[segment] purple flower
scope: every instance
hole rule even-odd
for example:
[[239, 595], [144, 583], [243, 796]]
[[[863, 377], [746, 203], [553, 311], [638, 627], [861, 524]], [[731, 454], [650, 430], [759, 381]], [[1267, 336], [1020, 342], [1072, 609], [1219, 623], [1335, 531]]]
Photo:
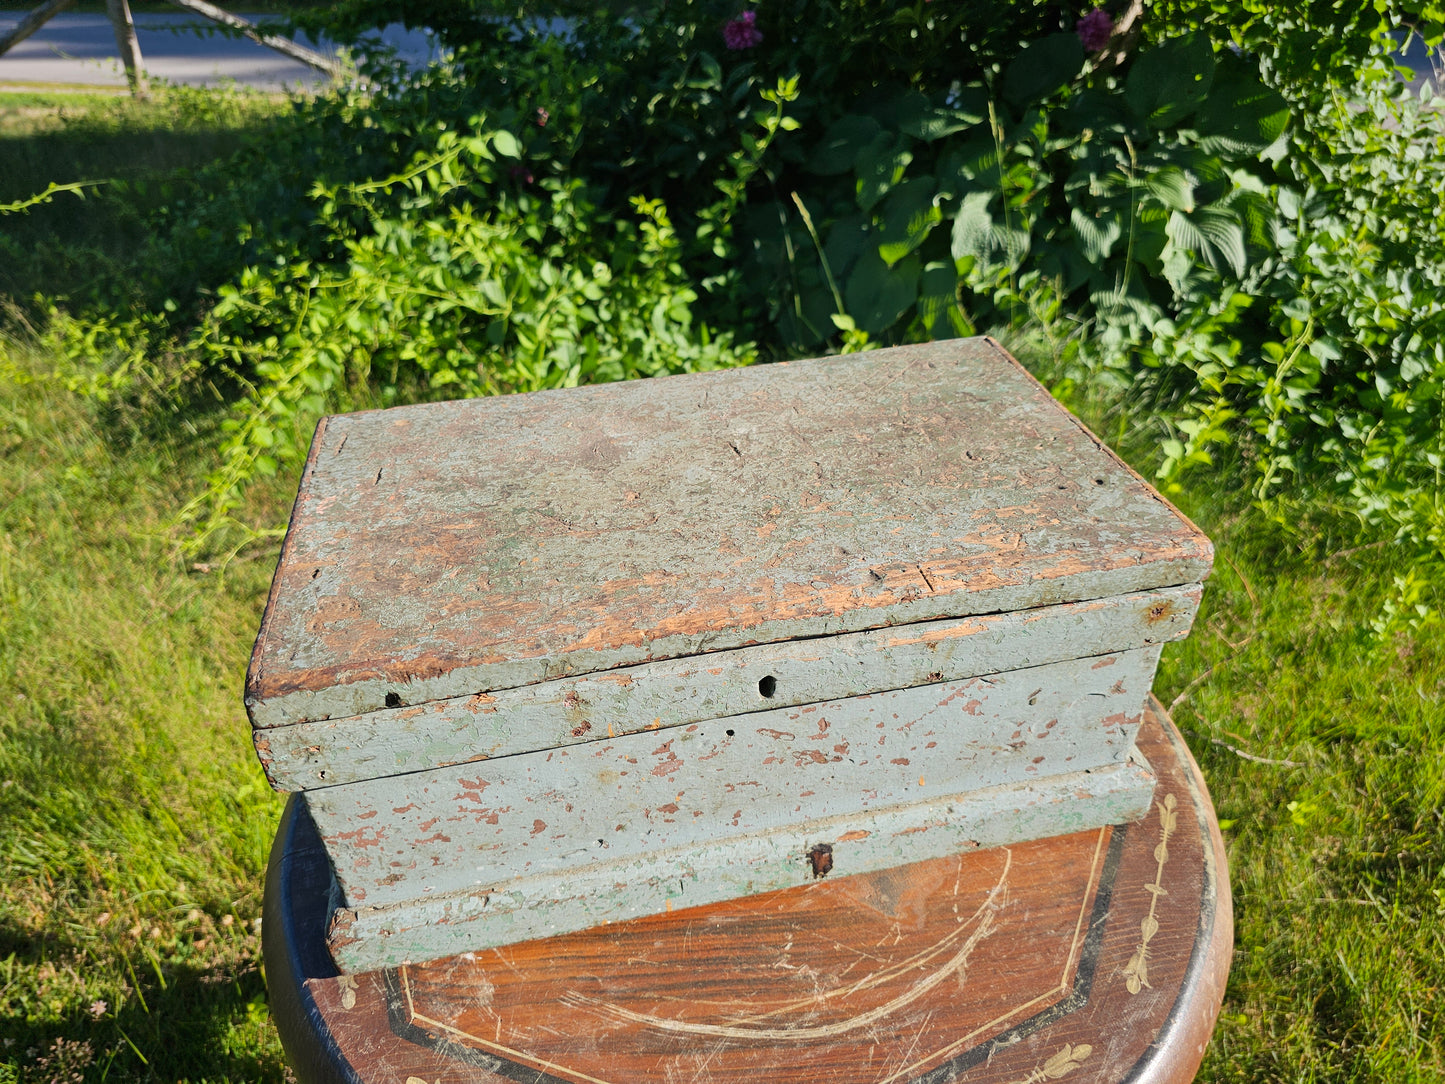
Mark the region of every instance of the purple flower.
[[549, 111], [542, 107], [538, 107], [535, 112], [535, 122], [538, 127], [545, 127], [550, 117]]
[[727, 48], [734, 51], [754, 47], [762, 42], [763, 36], [756, 26], [756, 11], [749, 10], [741, 13], [723, 26], [724, 41]]
[[1102, 8], [1095, 8], [1076, 22], [1076, 32], [1086, 52], [1096, 53], [1105, 47], [1113, 31], [1113, 20]]

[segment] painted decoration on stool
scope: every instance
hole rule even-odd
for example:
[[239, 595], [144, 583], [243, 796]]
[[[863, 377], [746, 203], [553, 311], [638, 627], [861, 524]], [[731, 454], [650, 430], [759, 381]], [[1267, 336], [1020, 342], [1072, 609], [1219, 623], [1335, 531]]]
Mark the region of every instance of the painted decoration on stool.
[[[295, 990], [312, 1008], [285, 1019], [323, 1021], [337, 1057], [384, 1065], [398, 1079], [589, 1084], [638, 1084], [660, 1080], [802, 1084], [1090, 1082], [1188, 1080], [1195, 1070], [1222, 998], [1232, 936], [1222, 844], [1208, 799], [1181, 740], [1156, 703], [1139, 734], [1140, 747], [1159, 771], [1158, 818], [944, 858], [862, 875], [822, 878], [779, 892], [376, 972], [299, 980], [287, 952], [303, 941], [319, 945], [319, 921], [308, 935], [278, 913], [275, 892], [268, 884], [267, 966], [283, 999]], [[1144, 919], [1157, 900], [1148, 985], [1134, 989], [1129, 972]], [[1160, 828], [1169, 823], [1168, 862], [1159, 865]], [[299, 1038], [283, 1028], [289, 1051]]]

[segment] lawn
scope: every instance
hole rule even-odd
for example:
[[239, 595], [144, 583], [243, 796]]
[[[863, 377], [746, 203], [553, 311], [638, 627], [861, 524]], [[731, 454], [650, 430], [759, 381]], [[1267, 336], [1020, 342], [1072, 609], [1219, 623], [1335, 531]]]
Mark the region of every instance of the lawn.
[[5, 459], [0, 491], [0, 977], [0, 1080], [68, 1080], [71, 1068], [91, 1079], [278, 1080], [283, 1073], [258, 963], [261, 878], [280, 803], [267, 786], [251, 751], [240, 696], [241, 676], [270, 575], [266, 559], [233, 562], [224, 574], [194, 570], [173, 560], [166, 522], [199, 475], [195, 452], [181, 440], [125, 441], [86, 403], [42, 374], [43, 362], [24, 352], [0, 347], [0, 448]]
[[183, 214], [185, 182], [189, 172], [225, 156], [244, 132], [255, 133], [288, 111], [288, 99], [281, 95], [174, 87], [146, 102], [106, 92], [73, 93], [49, 89], [0, 92], [0, 205], [36, 194], [50, 183], [104, 181], [103, 192], [94, 187], [35, 208], [27, 215], [6, 217], [0, 227], [0, 249], [12, 257], [0, 262], [0, 295], [28, 301], [38, 294], [66, 299], [88, 291], [99, 278], [126, 276], [123, 269], [148, 242], [147, 213]]
[[[259, 541], [227, 561], [181, 557], [175, 517], [213, 470], [221, 403], [198, 393], [161, 409], [73, 393], [75, 364], [15, 311], [0, 342], [0, 1020], [0, 1081], [271, 1081], [287, 1076], [267, 1009], [258, 938], [262, 872], [281, 802], [266, 786], [249, 745], [240, 685], [277, 550]], [[1445, 1079], [1445, 822], [1445, 626], [1381, 610], [1406, 559], [1382, 539], [1359, 542], [1330, 508], [1302, 505], [1284, 526], [1248, 502], [1249, 463], [1227, 457], [1186, 477], [1174, 499], [1216, 540], [1218, 560], [1193, 637], [1167, 649], [1155, 689], [1187, 736], [1213, 794], [1228, 845], [1236, 923], [1235, 967], [1202, 1080], [1404, 1081]], [[271, 100], [137, 107], [99, 98], [81, 103], [0, 97], [0, 162], [32, 164], [0, 176], [0, 202], [35, 178], [82, 179], [94, 161], [110, 172], [182, 170], [210, 155], [227, 132], [262, 129], [276, 110]], [[1124, 405], [1079, 399], [1070, 404], [1146, 473], [1154, 460], [1158, 429]], [[285, 465], [249, 490], [240, 516], [261, 525], [280, 521], [297, 479]], [[41, 230], [85, 205], [71, 202], [2, 229]], [[108, 160], [89, 157], [75, 131], [116, 134]], [[104, 225], [95, 251], [115, 256], [124, 225]], [[134, 132], [146, 153], [127, 167], [119, 149]], [[207, 123], [177, 123], [177, 108]]]

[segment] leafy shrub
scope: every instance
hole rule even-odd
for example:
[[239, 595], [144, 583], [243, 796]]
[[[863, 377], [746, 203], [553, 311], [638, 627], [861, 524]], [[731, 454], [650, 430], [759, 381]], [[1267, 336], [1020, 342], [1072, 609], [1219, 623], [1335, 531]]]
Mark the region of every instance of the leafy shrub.
[[[217, 389], [233, 406], [221, 426], [220, 466], [181, 516], [195, 528], [187, 547], [195, 550], [254, 533], [231, 518], [249, 479], [300, 457], [317, 415], [329, 411], [428, 399], [513, 392], [745, 364], [755, 359], [754, 347], [692, 319], [697, 295], [678, 262], [680, 243], [663, 202], [634, 196], [621, 210], [600, 209], [579, 178], [533, 177], [514, 135], [471, 118], [437, 117], [425, 104], [433, 89], [453, 107], [467, 97], [454, 73], [441, 70], [295, 105], [293, 117], [213, 166], [107, 188], [113, 199], [158, 182], [165, 202], [127, 212], [150, 227], [147, 241], [127, 261], [115, 260], [67, 310], [42, 298], [47, 337], [73, 363], [65, 378], [76, 391], [114, 400], [173, 401], [199, 386]], [[783, 87], [762, 114], [761, 143], [778, 127]], [[65, 189], [52, 188], [24, 204], [46, 201]], [[750, 156], [740, 153], [735, 167], [745, 176]]]
[[[554, 117], [544, 133], [528, 131], [528, 163], [563, 176], [581, 172], [606, 193], [638, 185], [669, 194], [706, 307], [774, 328], [763, 348], [779, 356], [999, 328], [1023, 331], [1048, 312], [1057, 325], [1063, 385], [1112, 385], [1161, 418], [1159, 478], [1168, 487], [1227, 444], [1255, 463], [1254, 496], [1285, 519], [1302, 499], [1324, 500], [1400, 537], [1431, 561], [1442, 553], [1441, 269], [1445, 267], [1439, 111], [1406, 93], [1390, 58], [1404, 19], [1438, 42], [1440, 14], [1426, 3], [1360, 5], [1328, 0], [1290, 6], [1186, 0], [1161, 5], [1088, 56], [1073, 24], [1086, 10], [1011, 4], [1006, 12], [794, 2], [760, 7], [750, 24], [763, 38], [742, 49], [719, 49], [733, 6], [692, 2], [585, 24], [586, 34], [558, 40], [503, 12], [454, 25], [462, 63], [488, 105], [520, 118], [541, 107]], [[788, 110], [789, 127], [758, 159], [744, 196], [722, 223], [696, 192], [728, 187], [727, 138], [747, 121], [749, 93], [793, 68], [808, 72]], [[362, 0], [351, 10], [387, 10], [388, 4]]]
[[[186, 352], [201, 369], [235, 373], [249, 391], [224, 427], [223, 466], [183, 515], [198, 520], [197, 546], [227, 521], [247, 480], [299, 455], [317, 415], [340, 407], [527, 391], [747, 364], [753, 349], [693, 323], [690, 307], [696, 298], [675, 260], [679, 244], [661, 202], [635, 198], [633, 218], [601, 217], [576, 184], [547, 181], [506, 200], [497, 198], [497, 152], [515, 153], [515, 140], [504, 131], [461, 136], [446, 131], [437, 141], [437, 152], [421, 157], [402, 173], [363, 184], [317, 185], [317, 226], [346, 256], [325, 266], [294, 260], [269, 269], [247, 268], [235, 283], [221, 288], [215, 305], [190, 336]], [[352, 229], [359, 216], [367, 229]]]
[[[1052, 335], [1055, 388], [1111, 388], [1159, 421], [1159, 478], [1166, 488], [1225, 448], [1255, 464], [1253, 496], [1285, 520], [1301, 500], [1325, 501], [1437, 558], [1445, 547], [1440, 326], [1445, 253], [1439, 110], [1406, 92], [1389, 57], [1405, 21], [1438, 42], [1441, 15], [1427, 2], [1173, 0], [1114, 6], [1115, 30], [1085, 3], [947, 5], [777, 0], [744, 19], [735, 0], [697, 0], [586, 9], [351, 0], [304, 13], [312, 23], [349, 32], [396, 19], [434, 26], [456, 51], [454, 61], [415, 74], [375, 61], [367, 88], [294, 107], [297, 121], [191, 181], [222, 199], [184, 193], [149, 214], [155, 240], [133, 281], [174, 306], [166, 322], [200, 370], [242, 389], [249, 405], [228, 439], [229, 473], [210, 498], [223, 510], [246, 471], [271, 467], [277, 420], [307, 415], [319, 405], [514, 389], [751, 359], [708, 328], [744, 329], [764, 358], [994, 330]], [[469, 150], [481, 116], [507, 137], [508, 169]], [[225, 241], [197, 256], [193, 236]], [[631, 316], [602, 318], [604, 301]], [[1077, 28], [1089, 15], [1089, 52]]]

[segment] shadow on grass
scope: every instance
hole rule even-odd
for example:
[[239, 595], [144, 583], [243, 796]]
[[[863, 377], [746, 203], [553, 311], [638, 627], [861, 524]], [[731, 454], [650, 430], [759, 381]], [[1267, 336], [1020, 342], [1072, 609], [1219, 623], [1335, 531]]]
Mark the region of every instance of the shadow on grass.
[[0, 293], [28, 306], [38, 294], [83, 309], [190, 313], [200, 299], [255, 261], [268, 242], [300, 232], [312, 213], [307, 196], [325, 161], [346, 162], [344, 132], [318, 132], [312, 105], [264, 95], [174, 87], [159, 91], [150, 103], [90, 97], [52, 109], [8, 108], [0, 93], [0, 204], [41, 192], [52, 182], [102, 181], [79, 197], [70, 193], [6, 218], [0, 233]]
[[289, 184], [277, 175], [237, 167], [228, 179], [224, 165], [242, 147], [262, 140], [280, 123], [272, 118], [239, 127], [170, 131], [142, 128], [136, 131], [98, 132], [84, 123], [22, 137], [0, 138], [0, 203], [42, 192], [50, 182], [101, 181], [81, 197], [68, 193], [5, 219], [0, 236], [0, 293], [28, 305], [37, 294], [81, 307], [96, 305], [122, 310], [135, 306], [160, 309], [168, 299], [186, 305], [199, 293], [227, 281], [256, 256], [255, 246], [241, 240], [248, 226], [303, 200], [308, 180], [295, 175]]
[[[234, 971], [160, 959], [137, 944], [129, 954], [121, 989], [129, 988], [119, 1005], [97, 999], [92, 1012], [79, 1005], [57, 1020], [50, 1013], [16, 1011], [16, 999], [10, 999], [0, 1020], [5, 1046], [0, 1051], [0, 1079], [41, 1082], [192, 1080], [266, 1082], [287, 1080], [288, 1074], [269, 1014], [263, 975], [255, 965], [244, 965]], [[85, 960], [85, 949], [50, 936], [34, 937], [8, 923], [0, 923], [0, 958], [14, 983], [33, 975], [48, 960]], [[61, 965], [74, 972], [75, 963]]]

